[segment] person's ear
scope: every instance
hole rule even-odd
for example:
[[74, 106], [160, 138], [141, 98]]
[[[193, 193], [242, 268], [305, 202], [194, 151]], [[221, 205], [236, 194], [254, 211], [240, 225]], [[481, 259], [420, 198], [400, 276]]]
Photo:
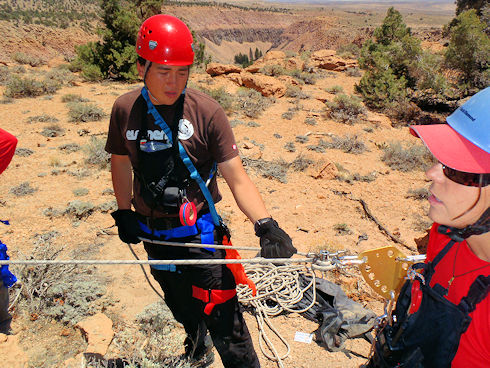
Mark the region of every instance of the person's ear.
[[138, 72], [139, 75], [142, 80], [144, 78], [145, 70], [145, 66], [140, 64], [138, 61], [136, 64]]

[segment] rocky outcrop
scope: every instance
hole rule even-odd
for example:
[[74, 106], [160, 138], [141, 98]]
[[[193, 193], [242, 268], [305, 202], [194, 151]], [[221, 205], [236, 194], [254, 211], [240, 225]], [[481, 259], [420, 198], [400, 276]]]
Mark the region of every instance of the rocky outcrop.
[[320, 50], [313, 53], [310, 58], [312, 65], [313, 66], [324, 69], [334, 71], [344, 71], [350, 68], [354, 68], [358, 67], [358, 62], [354, 59], [345, 59], [337, 56], [335, 50]]
[[283, 32], [283, 29], [277, 28], [228, 28], [226, 29], [200, 30], [196, 32], [199, 37], [205, 38], [218, 45], [221, 45], [222, 40], [229, 41], [235, 41], [239, 43], [250, 42], [254, 42], [258, 40], [265, 42], [271, 42], [273, 47], [278, 47], [281, 42], [281, 36]]
[[305, 66], [305, 62], [299, 58], [295, 57], [287, 58], [286, 54], [282, 51], [277, 51], [275, 50], [267, 52], [265, 56], [257, 60], [251, 65], [246, 68], [245, 67], [245, 71], [251, 73], [257, 73], [262, 68], [267, 65], [277, 65], [285, 69], [290, 70], [298, 70], [303, 71]]
[[244, 87], [252, 88], [256, 90], [266, 97], [282, 97], [286, 91], [286, 87], [284, 83], [280, 81], [275, 78], [259, 74], [254, 74], [245, 72], [241, 72], [241, 76]]
[[215, 76], [232, 73], [240, 73], [242, 70], [242, 68], [238, 66], [230, 64], [213, 63], [209, 63], [207, 66], [206, 71], [209, 75], [214, 76]]

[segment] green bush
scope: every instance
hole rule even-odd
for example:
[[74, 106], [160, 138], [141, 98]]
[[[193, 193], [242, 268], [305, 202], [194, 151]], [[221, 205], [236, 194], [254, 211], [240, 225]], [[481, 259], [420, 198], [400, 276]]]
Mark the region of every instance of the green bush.
[[337, 50], [337, 55], [344, 58], [350, 58], [355, 59], [359, 57], [360, 55], [360, 50], [359, 46], [353, 43], [349, 43], [351, 44], [345, 44], [340, 46]]
[[70, 122], [79, 122], [98, 121], [102, 119], [105, 115], [102, 109], [101, 109], [95, 104], [88, 103], [68, 102]]
[[450, 41], [445, 56], [446, 61], [448, 65], [461, 71], [462, 75], [461, 82], [465, 87], [478, 89], [487, 87], [490, 83], [490, 39], [485, 32], [486, 25], [480, 21], [474, 9], [462, 12], [455, 20], [455, 24], [450, 31]]
[[303, 91], [300, 86], [294, 85], [288, 85], [286, 89], [285, 96], [288, 97], [303, 99], [306, 99], [310, 98], [310, 95], [309, 95], [304, 92]]
[[14, 98], [31, 97], [35, 97], [48, 94], [53, 94], [61, 87], [59, 83], [51, 80], [40, 81], [29, 77], [23, 78], [16, 76], [12, 76], [8, 82], [7, 81], [6, 88], [4, 94], [5, 96]]
[[359, 97], [355, 96], [349, 96], [344, 94], [336, 95], [333, 101], [327, 101], [325, 104], [327, 108], [327, 112], [330, 117], [335, 121], [351, 125], [358, 120], [365, 117], [366, 111], [365, 107], [363, 106]]

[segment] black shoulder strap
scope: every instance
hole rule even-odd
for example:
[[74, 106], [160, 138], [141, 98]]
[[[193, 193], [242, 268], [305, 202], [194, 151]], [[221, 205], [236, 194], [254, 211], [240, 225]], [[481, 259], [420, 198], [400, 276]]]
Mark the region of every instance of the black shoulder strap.
[[461, 299], [459, 306], [461, 308], [468, 314], [474, 311], [478, 303], [484, 300], [487, 296], [490, 290], [490, 276], [479, 275], [472, 284], [467, 295]]

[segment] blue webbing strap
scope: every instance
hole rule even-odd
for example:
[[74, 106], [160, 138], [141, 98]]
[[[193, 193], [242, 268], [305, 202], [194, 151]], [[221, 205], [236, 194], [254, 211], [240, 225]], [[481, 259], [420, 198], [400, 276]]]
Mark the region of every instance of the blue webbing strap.
[[[206, 200], [215, 226], [220, 226], [220, 218], [216, 210], [212, 196], [198, 172], [181, 143], [178, 142], [179, 153], [183, 162], [187, 168], [190, 174], [190, 177], [197, 182]], [[147, 89], [143, 86], [141, 93], [147, 104], [148, 109], [148, 113], [153, 115], [156, 124], [162, 128], [169, 139], [173, 143], [172, 134], [170, 129], [151, 101], [149, 97]]]
[[[4, 265], [0, 266], [0, 279], [3, 283], [5, 287], [9, 288], [10, 287], [17, 282], [17, 279], [15, 275], [11, 273], [8, 267], [10, 267], [7, 265]], [[0, 243], [0, 260], [9, 260], [9, 256], [7, 254], [7, 246], [1, 240]], [[10, 225], [8, 221], [0, 220], [0, 222], [6, 225]]]

